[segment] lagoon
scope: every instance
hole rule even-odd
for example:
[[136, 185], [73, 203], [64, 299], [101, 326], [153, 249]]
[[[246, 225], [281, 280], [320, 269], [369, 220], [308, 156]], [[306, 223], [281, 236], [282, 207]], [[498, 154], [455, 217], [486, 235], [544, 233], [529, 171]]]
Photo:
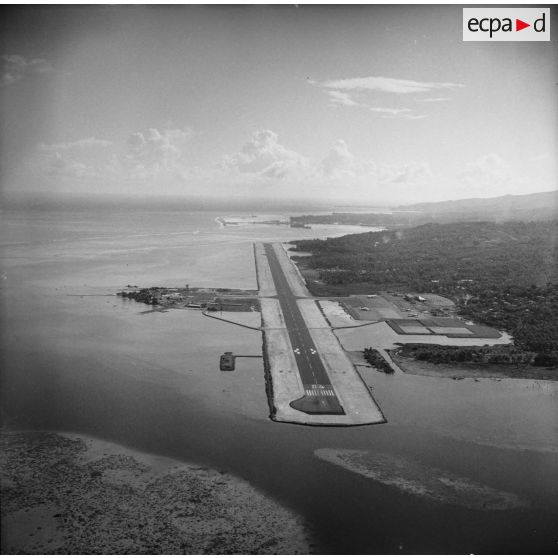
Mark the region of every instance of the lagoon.
[[[1, 223], [2, 269], [2, 419], [4, 428], [51, 430], [89, 435], [132, 448], [233, 473], [301, 515], [318, 540], [317, 553], [542, 553], [555, 551], [558, 510], [558, 389], [555, 382], [527, 380], [454, 380], [404, 375], [386, 376], [369, 370], [365, 376], [389, 422], [384, 425], [350, 428], [305, 427], [270, 422], [262, 365], [258, 359], [239, 359], [236, 373], [219, 372], [219, 355], [227, 349], [244, 354], [262, 354], [261, 333], [204, 318], [196, 309], [146, 313], [147, 306], [113, 296], [126, 285], [199, 286], [256, 289], [252, 242], [324, 237], [367, 230], [359, 227], [314, 227], [310, 230], [256, 224], [222, 227], [215, 220], [220, 213], [116, 208], [100, 210], [74, 209], [3, 211]], [[483, 510], [481, 499], [473, 505], [460, 505], [458, 499], [428, 498], [401, 489], [387, 468], [371, 477], [319, 457], [346, 452], [383, 456], [385, 463], [398, 463], [397, 475], [409, 484], [419, 480], [429, 487], [442, 470], [448, 479], [466, 479], [474, 490], [463, 500], [470, 503], [475, 494], [507, 495], [500, 500], [527, 502], [524, 506]]]

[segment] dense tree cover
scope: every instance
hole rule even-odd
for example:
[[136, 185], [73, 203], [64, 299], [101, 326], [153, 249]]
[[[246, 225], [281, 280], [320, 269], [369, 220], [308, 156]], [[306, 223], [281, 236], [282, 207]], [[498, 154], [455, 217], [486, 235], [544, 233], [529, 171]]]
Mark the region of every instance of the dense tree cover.
[[478, 346], [451, 346], [432, 344], [408, 343], [403, 345], [395, 352], [401, 356], [410, 357], [435, 363], [466, 363], [489, 364], [508, 364], [525, 365], [532, 362], [534, 354], [520, 349], [512, 345]]
[[456, 302], [459, 313], [478, 322], [502, 329], [513, 335], [516, 348], [537, 353], [535, 362], [539, 364], [553, 362], [558, 349], [558, 221], [534, 222], [428, 224], [403, 230], [366, 233], [325, 240], [297, 240], [296, 249], [311, 252], [312, 256], [303, 259], [302, 264], [318, 271], [320, 280], [327, 285], [345, 288], [349, 293], [352, 285], [367, 284], [369, 290], [395, 290], [437, 293], [450, 298]]
[[436, 214], [420, 211], [395, 211], [391, 213], [338, 213], [314, 215], [303, 215], [290, 217], [290, 224], [293, 226], [307, 226], [315, 224], [346, 225], [373, 227], [399, 228], [422, 225], [434, 222], [441, 223], [451, 223], [465, 220], [473, 222], [476, 221], [486, 221], [490, 216], [485, 213], [478, 215], [473, 212], [465, 213], [442, 213]]
[[373, 348], [365, 348], [363, 352], [365, 360], [370, 364], [376, 368], [383, 371], [387, 374], [394, 374], [394, 370], [390, 363], [386, 361], [384, 357], [377, 350]]
[[504, 330], [512, 334], [516, 345], [526, 350], [547, 354], [558, 353], [558, 284], [550, 284], [545, 287], [530, 287], [487, 285], [484, 289], [477, 285], [469, 289], [472, 293], [470, 298], [461, 298], [459, 308], [460, 314], [475, 321]]
[[392, 213], [370, 213], [366, 214], [344, 213], [337, 213], [317, 215], [303, 215], [290, 217], [290, 224], [301, 226], [315, 224], [331, 224], [350, 225], [398, 227], [407, 226], [424, 222], [425, 217], [420, 216], [416, 213], [408, 212], [396, 212]]
[[514, 222], [501, 224], [483, 222], [479, 223], [429, 224], [402, 230], [364, 233], [323, 240], [302, 240], [296, 242], [296, 249], [311, 252], [312, 256], [304, 259], [304, 263], [320, 271], [320, 279], [329, 284], [347, 284], [367, 281], [379, 288], [400, 287], [404, 289], [437, 292], [452, 292], [459, 288], [468, 288], [470, 283], [516, 285], [520, 286], [543, 285], [558, 281], [558, 268], [555, 264], [557, 254], [558, 221], [553, 222], [525, 223]]

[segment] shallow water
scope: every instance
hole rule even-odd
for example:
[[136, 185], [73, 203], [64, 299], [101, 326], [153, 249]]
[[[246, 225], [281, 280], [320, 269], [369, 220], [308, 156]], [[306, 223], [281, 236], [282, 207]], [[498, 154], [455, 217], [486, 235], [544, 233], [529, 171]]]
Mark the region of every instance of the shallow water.
[[[89, 434], [146, 451], [203, 464], [236, 474], [303, 515], [318, 536], [320, 553], [460, 552], [491, 553], [511, 552], [537, 553], [555, 550], [558, 519], [557, 384], [527, 380], [454, 380], [402, 375], [388, 376], [367, 371], [365, 376], [389, 421], [386, 425], [351, 428], [311, 428], [270, 422], [261, 359], [239, 359], [236, 373], [219, 372], [218, 357], [225, 349], [244, 354], [261, 354], [262, 340], [260, 333], [208, 319], [194, 310], [143, 313], [150, 308], [112, 295], [127, 284], [256, 288], [252, 241], [275, 241], [355, 232], [353, 228], [315, 227], [310, 230], [265, 225], [220, 228], [214, 213], [114, 210], [101, 212], [3, 212], [2, 217], [2, 414], [4, 427], [51, 429]], [[452, 476], [515, 495], [531, 504], [527, 509], [484, 511], [431, 501], [317, 459], [313, 452], [322, 448], [339, 448], [389, 454], [427, 470], [445, 470]]]

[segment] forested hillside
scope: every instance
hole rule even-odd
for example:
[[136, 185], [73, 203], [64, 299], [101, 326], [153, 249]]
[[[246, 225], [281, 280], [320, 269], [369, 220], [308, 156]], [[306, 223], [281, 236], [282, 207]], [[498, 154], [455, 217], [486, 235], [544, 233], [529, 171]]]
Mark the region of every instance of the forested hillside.
[[443, 224], [429, 224], [407, 229], [360, 234], [325, 240], [306, 240], [295, 243], [298, 250], [312, 252], [312, 256], [302, 260], [303, 264], [318, 271], [320, 280], [338, 292], [342, 289], [350, 292], [356, 287], [362, 292], [363, 283], [368, 291], [391, 290], [439, 293], [454, 299], [461, 314], [478, 322], [504, 329], [513, 335], [517, 346], [541, 354], [537, 362], [544, 364], [558, 358], [558, 221], [524, 223], [520, 222], [492, 223], [486, 222]]
[[439, 222], [436, 216], [442, 216], [448, 220], [452, 216], [461, 218], [452, 220], [466, 221], [470, 220], [509, 221], [521, 220], [525, 221], [538, 220], [552, 220], [556, 218], [558, 206], [558, 190], [522, 195], [507, 195], [494, 198], [477, 198], [429, 203], [422, 203], [404, 206], [400, 208], [409, 211], [416, 211], [432, 217], [432, 222]]
[[463, 199], [451, 201], [417, 204], [397, 207], [389, 212], [375, 212], [361, 213], [337, 212], [330, 214], [302, 215], [291, 217], [291, 223], [298, 225], [305, 225], [321, 223], [372, 226], [382, 226], [387, 228], [416, 226], [428, 223], [447, 223], [488, 221], [495, 222], [552, 220], [556, 218], [558, 207], [558, 191], [551, 191], [525, 195], [509, 195], [492, 198]]

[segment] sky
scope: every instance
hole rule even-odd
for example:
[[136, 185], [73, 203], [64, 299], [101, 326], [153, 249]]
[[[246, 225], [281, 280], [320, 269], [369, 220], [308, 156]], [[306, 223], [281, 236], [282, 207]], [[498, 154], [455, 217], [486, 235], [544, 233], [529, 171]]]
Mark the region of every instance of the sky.
[[462, 42], [462, 8], [458, 6], [263, 6], [40, 6], [3, 7], [0, 25], [2, 68], [0, 90], [1, 186], [4, 194], [23, 192], [142, 196], [214, 196], [222, 199], [247, 196], [265, 199], [321, 199], [376, 205], [532, 193], [557, 189], [557, 95], [558, 71], [556, 42]]

